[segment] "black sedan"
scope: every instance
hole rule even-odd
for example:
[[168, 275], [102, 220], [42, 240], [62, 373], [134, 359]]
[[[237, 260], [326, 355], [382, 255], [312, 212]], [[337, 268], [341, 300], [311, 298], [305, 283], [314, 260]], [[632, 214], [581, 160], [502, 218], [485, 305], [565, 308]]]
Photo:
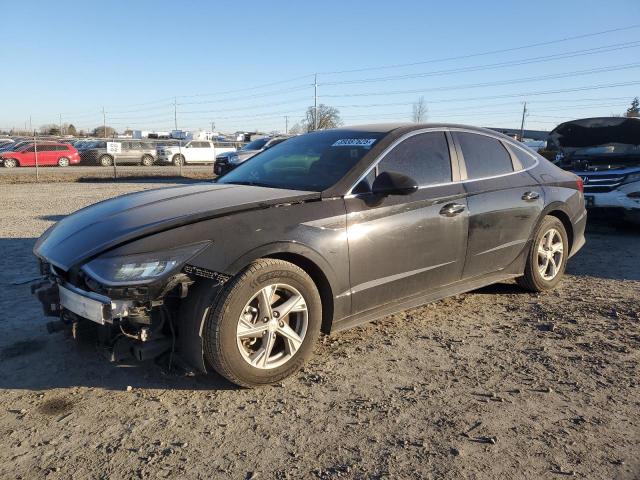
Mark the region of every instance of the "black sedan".
[[446, 124], [408, 125], [376, 125], [320, 131], [296, 137], [260, 153], [216, 181], [140, 192], [104, 201], [70, 215], [45, 232], [34, 247], [44, 278], [33, 287], [47, 314], [58, 316], [76, 332], [89, 325], [98, 329], [100, 342], [115, 361], [128, 351], [141, 360], [163, 354], [203, 372], [214, 370], [239, 385], [254, 386], [276, 382], [297, 371], [311, 354], [320, 331], [327, 333], [360, 324], [401, 310], [512, 278], [530, 292], [551, 289], [561, 280], [569, 259], [583, 246], [586, 214], [580, 177], [560, 169], [514, 140], [489, 130]]

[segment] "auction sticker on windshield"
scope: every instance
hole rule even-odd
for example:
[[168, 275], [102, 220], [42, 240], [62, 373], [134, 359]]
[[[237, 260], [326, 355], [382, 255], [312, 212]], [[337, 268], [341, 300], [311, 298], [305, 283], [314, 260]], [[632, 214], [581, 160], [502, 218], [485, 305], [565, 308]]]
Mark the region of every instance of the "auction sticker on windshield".
[[340, 139], [335, 142], [332, 146], [337, 147], [355, 147], [353, 146], [360, 147], [369, 148], [375, 143], [376, 139], [357, 138], [351, 139]]

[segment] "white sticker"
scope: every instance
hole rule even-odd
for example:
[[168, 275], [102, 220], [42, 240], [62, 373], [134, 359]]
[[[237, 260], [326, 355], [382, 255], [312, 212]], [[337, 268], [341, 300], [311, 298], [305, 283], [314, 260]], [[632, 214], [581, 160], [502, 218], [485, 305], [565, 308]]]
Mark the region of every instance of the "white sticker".
[[337, 147], [361, 147], [368, 148], [372, 146], [376, 139], [356, 138], [354, 139], [341, 139], [336, 141], [332, 146]]

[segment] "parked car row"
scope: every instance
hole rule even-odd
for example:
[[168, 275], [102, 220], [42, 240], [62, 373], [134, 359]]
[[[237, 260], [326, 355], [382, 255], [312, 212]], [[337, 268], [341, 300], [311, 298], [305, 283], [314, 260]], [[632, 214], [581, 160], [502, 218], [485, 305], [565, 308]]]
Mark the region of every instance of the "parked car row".
[[[12, 139], [0, 140], [0, 163], [7, 168], [36, 165], [36, 149], [38, 165], [44, 166], [53, 165], [65, 166], [78, 164], [87, 165], [98, 165], [108, 167], [114, 165], [135, 165], [150, 166], [156, 164], [169, 164], [173, 165], [190, 164], [213, 164], [216, 175], [225, 173], [258, 153], [287, 139], [284, 135], [277, 137], [265, 137], [252, 141], [239, 150], [234, 146], [221, 146], [209, 141], [194, 140], [184, 143], [177, 140], [168, 140], [158, 141], [129, 139], [114, 141], [119, 145], [117, 149], [108, 149], [108, 141], [99, 139], [44, 141], [38, 140], [37, 147], [33, 139]], [[52, 152], [65, 152], [59, 154]]]

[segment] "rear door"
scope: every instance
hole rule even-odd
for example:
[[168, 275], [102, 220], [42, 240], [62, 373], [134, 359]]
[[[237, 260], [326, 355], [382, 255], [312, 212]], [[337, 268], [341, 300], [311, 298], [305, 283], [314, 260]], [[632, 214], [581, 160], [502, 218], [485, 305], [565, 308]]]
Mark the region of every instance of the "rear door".
[[212, 142], [206, 141], [201, 142], [202, 156], [204, 162], [211, 163], [215, 162], [215, 149]]
[[192, 161], [201, 163], [208, 162], [212, 162], [211, 156], [214, 149], [209, 148], [209, 142], [197, 141], [193, 141], [190, 145], [190, 158]]
[[510, 149], [517, 148], [495, 137], [476, 132], [459, 130], [452, 132], [461, 160], [461, 175], [464, 180], [469, 212], [469, 231], [467, 251], [463, 277], [472, 278], [507, 268], [527, 246], [528, 240], [543, 208], [544, 202], [542, 189]]
[[[57, 153], [55, 145], [47, 144], [37, 144], [37, 157], [38, 165], [55, 165], [57, 161]], [[33, 165], [35, 165], [35, 153], [33, 156]]]
[[[354, 190], [362, 193], [345, 196], [347, 216], [347, 234], [349, 247], [352, 312], [357, 313], [457, 281], [461, 277], [466, 249], [468, 223], [464, 187], [458, 180], [457, 161], [451, 162], [448, 137], [444, 131], [423, 131], [410, 135], [388, 152], [379, 163]], [[372, 195], [369, 191], [375, 176], [384, 171], [392, 171], [408, 175], [421, 185], [417, 192], [404, 196], [397, 195], [380, 198]], [[447, 209], [455, 205], [458, 213], [447, 213]]]

